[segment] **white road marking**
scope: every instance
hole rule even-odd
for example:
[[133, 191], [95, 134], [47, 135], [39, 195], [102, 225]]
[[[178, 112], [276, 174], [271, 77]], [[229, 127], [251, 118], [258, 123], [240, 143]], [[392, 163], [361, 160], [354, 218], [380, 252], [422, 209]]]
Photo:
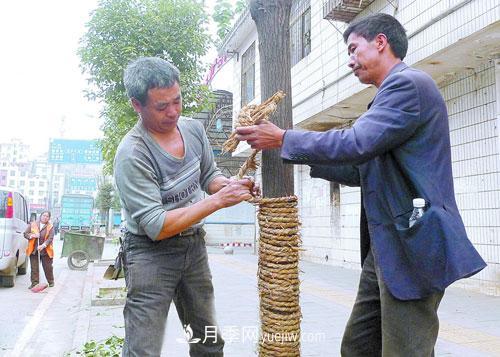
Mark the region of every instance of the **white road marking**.
[[43, 299], [36, 309], [32, 317], [29, 321], [25, 326], [20, 336], [16, 342], [11, 356], [15, 357], [26, 356], [23, 352], [26, 346], [30, 341], [36, 330], [42, 318], [47, 310], [51, 305], [54, 299], [64, 284], [66, 278], [68, 273], [67, 271], [62, 271], [57, 280], [57, 285], [53, 288], [48, 288], [49, 290], [47, 294]]

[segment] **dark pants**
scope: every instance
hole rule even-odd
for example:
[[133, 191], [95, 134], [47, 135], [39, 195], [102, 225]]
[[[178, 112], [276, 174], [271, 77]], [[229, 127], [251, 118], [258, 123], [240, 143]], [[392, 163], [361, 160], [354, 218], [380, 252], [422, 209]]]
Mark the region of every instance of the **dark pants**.
[[[144, 236], [137, 236], [127, 232], [124, 244], [124, 262], [126, 283], [128, 291], [124, 309], [125, 331], [125, 341], [122, 356], [135, 356], [139, 357], [160, 356], [164, 337], [166, 320], [171, 302], [174, 301], [180, 320], [186, 331], [187, 336], [192, 329], [189, 344], [190, 356], [216, 357], [223, 356], [224, 342], [216, 325], [212, 279], [208, 263], [208, 258], [203, 236], [198, 234], [190, 236], [176, 237], [155, 242]], [[178, 343], [188, 343], [183, 339]]]
[[31, 275], [31, 284], [39, 284], [39, 258], [41, 261], [45, 276], [48, 283], [50, 284], [54, 283], [53, 266], [53, 258], [51, 258], [46, 254], [41, 256], [39, 252], [34, 252], [36, 253], [30, 255]]
[[439, 328], [439, 323], [437, 312], [443, 293], [437, 293], [423, 299], [406, 301], [399, 300], [393, 297], [382, 280], [379, 270], [375, 267], [373, 255], [370, 249], [362, 270], [357, 297], [350, 317], [345, 330], [341, 347], [341, 355], [347, 357], [359, 357], [363, 356], [370, 357], [382, 356], [393, 357], [401, 356], [408, 357], [420, 356], [425, 357], [433, 356]]

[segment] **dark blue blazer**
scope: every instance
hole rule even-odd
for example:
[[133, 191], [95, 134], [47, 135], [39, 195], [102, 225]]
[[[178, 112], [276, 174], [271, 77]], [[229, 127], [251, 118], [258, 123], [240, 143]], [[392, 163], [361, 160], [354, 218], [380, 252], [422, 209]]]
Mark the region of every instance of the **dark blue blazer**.
[[[361, 230], [361, 250], [363, 262], [370, 247], [388, 288], [395, 297], [404, 300], [418, 299], [443, 290], [456, 280], [473, 275], [485, 267], [485, 263], [469, 240], [455, 201], [452, 172], [448, 119], [445, 103], [433, 79], [423, 72], [400, 63], [395, 66], [383, 82], [369, 108], [350, 129], [322, 132], [286, 131], [280, 156], [287, 162], [313, 164], [310, 175], [351, 186], [360, 186], [362, 195]], [[412, 210], [412, 198], [423, 197], [427, 204], [425, 214], [410, 229], [408, 223]]]

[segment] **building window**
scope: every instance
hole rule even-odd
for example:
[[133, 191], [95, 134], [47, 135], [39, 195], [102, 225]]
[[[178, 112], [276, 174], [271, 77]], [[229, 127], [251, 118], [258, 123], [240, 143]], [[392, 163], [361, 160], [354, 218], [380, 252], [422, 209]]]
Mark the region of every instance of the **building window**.
[[44, 187], [45, 185], [45, 183], [41, 181], [40, 183], [39, 181], [39, 187]]
[[291, 11], [290, 22], [291, 65], [293, 66], [306, 56], [311, 52], [311, 13], [310, 0], [294, 0]]
[[34, 195], [34, 191], [32, 190], [30, 190], [29, 193], [29, 195]]
[[242, 57], [242, 64], [241, 87], [241, 106], [243, 107], [254, 99], [255, 95], [255, 41], [245, 52]]
[[11, 170], [10, 173], [11, 176], [15, 176], [16, 174], [17, 173], [13, 170]]

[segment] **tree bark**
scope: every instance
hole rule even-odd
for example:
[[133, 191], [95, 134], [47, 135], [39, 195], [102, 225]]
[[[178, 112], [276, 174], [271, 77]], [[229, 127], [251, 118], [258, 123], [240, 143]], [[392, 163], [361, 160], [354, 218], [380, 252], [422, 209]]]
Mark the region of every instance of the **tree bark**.
[[[258, 34], [260, 66], [260, 78], [261, 96], [262, 102], [279, 90], [283, 90], [286, 94], [285, 98], [278, 105], [278, 110], [269, 118], [273, 123], [284, 129], [289, 129], [293, 128], [291, 82], [290, 47], [289, 23], [292, 0], [251, 0], [249, 5], [252, 18], [256, 24]], [[280, 156], [280, 149], [262, 151], [262, 190], [264, 197], [282, 197], [292, 195], [294, 190], [293, 165], [285, 165]]]

